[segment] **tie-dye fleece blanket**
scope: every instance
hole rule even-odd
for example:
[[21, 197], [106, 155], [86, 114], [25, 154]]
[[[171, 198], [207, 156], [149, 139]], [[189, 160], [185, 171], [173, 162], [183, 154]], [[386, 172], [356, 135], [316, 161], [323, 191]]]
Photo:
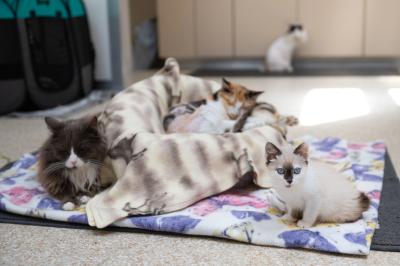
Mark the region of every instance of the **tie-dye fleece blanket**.
[[[195, 235], [202, 235], [226, 238], [253, 244], [294, 248], [304, 248], [337, 253], [364, 255], [369, 253], [373, 233], [378, 224], [378, 210], [383, 178], [385, 147], [384, 143], [380, 141], [365, 143], [348, 142], [337, 138], [318, 139], [310, 137], [301, 139], [309, 143], [312, 157], [334, 163], [352, 179], [359, 190], [367, 193], [372, 203], [368, 211], [364, 212], [363, 218], [353, 223], [339, 224], [321, 224], [308, 229], [301, 229], [293, 225], [285, 223], [281, 218], [282, 212], [270, 201], [271, 191], [267, 189], [255, 189], [233, 190], [205, 199], [183, 210], [167, 214], [155, 216], [140, 216], [130, 217], [114, 223], [114, 226], [135, 228]], [[29, 154], [24, 156], [9, 169], [0, 174], [0, 209], [8, 212], [54, 220], [87, 224], [87, 218], [83, 207], [72, 211], [63, 211], [59, 202], [49, 197], [35, 179], [37, 157]]]

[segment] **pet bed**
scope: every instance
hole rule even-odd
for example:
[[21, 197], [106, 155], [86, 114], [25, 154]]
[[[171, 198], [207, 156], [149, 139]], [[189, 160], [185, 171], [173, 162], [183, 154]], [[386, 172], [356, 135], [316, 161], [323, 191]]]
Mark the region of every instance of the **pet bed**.
[[[183, 233], [212, 235], [231, 238], [252, 243], [294, 247], [299, 246], [327, 251], [357, 254], [368, 254], [371, 236], [377, 220], [377, 206], [372, 206], [363, 219], [352, 224], [323, 226], [314, 230], [300, 230], [285, 224], [279, 219], [278, 210], [270, 205], [266, 197], [272, 195], [267, 189], [248, 192], [226, 193], [219, 196], [214, 195], [226, 191], [246, 177], [261, 187], [270, 187], [269, 170], [265, 167], [264, 146], [267, 140], [278, 143], [286, 131], [285, 125], [280, 123], [282, 117], [269, 104], [259, 104], [251, 114], [269, 125], [237, 133], [227, 133], [222, 135], [194, 134], [165, 135], [161, 120], [172, 105], [207, 98], [220, 87], [218, 83], [180, 74], [178, 62], [170, 57], [162, 70], [152, 77], [135, 84], [116, 95], [99, 118], [99, 125], [106, 135], [112, 167], [118, 179], [116, 183], [90, 200], [83, 211], [65, 212], [59, 209], [58, 202], [45, 197], [43, 190], [36, 184], [34, 172], [23, 165], [35, 162], [35, 157], [26, 157], [12, 168], [23, 171], [4, 179], [0, 186], [1, 208], [11, 212], [57, 220], [86, 223], [101, 229], [111, 224], [148, 229]], [[310, 142], [316, 158], [330, 160], [345, 168], [350, 177], [355, 170], [355, 179], [359, 173], [373, 180], [362, 180], [356, 184], [361, 190], [370, 192], [378, 198], [382, 183], [384, 147], [381, 142], [361, 144], [360, 150], [351, 154], [356, 144], [347, 145], [345, 141], [328, 139], [321, 142], [314, 140]], [[27, 182], [26, 187], [13, 180], [18, 178]], [[188, 208], [192, 204], [210, 196], [214, 197]], [[125, 219], [121, 219], [133, 215], [146, 215]]]
[[[201, 235], [226, 238], [258, 245], [268, 245], [284, 247], [299, 247], [329, 252], [364, 255], [369, 253], [373, 233], [378, 224], [378, 209], [382, 185], [385, 150], [384, 144], [379, 141], [367, 143], [356, 143], [334, 138], [318, 139], [309, 137], [302, 139], [310, 144], [311, 154], [315, 157], [335, 164], [354, 180], [358, 189], [367, 193], [372, 203], [368, 211], [364, 213], [363, 218], [353, 223], [341, 224], [321, 224], [308, 229], [300, 229], [281, 220], [282, 213], [270, 200], [270, 190], [257, 188], [239, 189], [232, 189], [221, 194], [204, 199], [185, 209], [175, 212], [161, 215], [141, 216], [129, 217], [114, 223], [114, 226], [195, 235]], [[87, 217], [83, 208], [72, 211], [62, 211], [60, 202], [49, 197], [35, 179], [37, 164], [37, 159], [36, 155], [27, 154], [14, 163], [12, 167], [0, 174], [0, 209], [9, 212], [29, 216], [72, 223], [88, 224]]]

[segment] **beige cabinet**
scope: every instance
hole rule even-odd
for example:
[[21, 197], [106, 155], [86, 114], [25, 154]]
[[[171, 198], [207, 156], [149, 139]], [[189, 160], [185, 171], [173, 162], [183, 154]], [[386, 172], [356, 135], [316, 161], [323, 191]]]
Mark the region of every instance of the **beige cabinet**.
[[310, 35], [307, 44], [300, 49], [299, 54], [303, 56], [316, 57], [358, 57], [363, 55], [363, 16], [364, 0], [299, 0], [299, 20], [305, 27]]
[[232, 11], [232, 0], [195, 0], [194, 10], [196, 38], [196, 48], [198, 57], [228, 57], [233, 56], [233, 52]]
[[174, 56], [180, 58], [190, 58], [195, 56], [195, 30], [193, 16], [194, 4], [194, 0], [158, 0], [157, 3], [158, 28], [159, 46], [159, 52], [162, 57]]
[[263, 57], [270, 44], [279, 36], [285, 33], [289, 24], [296, 22], [303, 24], [309, 33], [309, 38], [307, 43], [301, 46], [297, 54], [303, 57], [353, 57], [386, 56], [400, 56], [400, 0], [157, 0], [159, 50], [162, 57], [174, 56], [180, 58]]
[[274, 39], [286, 31], [290, 23], [293, 23], [296, 19], [296, 0], [233, 0], [234, 10], [234, 27], [235, 31], [234, 36], [235, 55], [239, 57], [247, 56], [250, 57], [257, 56], [257, 57], [265, 55], [267, 49]]
[[366, 23], [365, 46], [365, 56], [400, 56], [400, 0], [366, 0]]

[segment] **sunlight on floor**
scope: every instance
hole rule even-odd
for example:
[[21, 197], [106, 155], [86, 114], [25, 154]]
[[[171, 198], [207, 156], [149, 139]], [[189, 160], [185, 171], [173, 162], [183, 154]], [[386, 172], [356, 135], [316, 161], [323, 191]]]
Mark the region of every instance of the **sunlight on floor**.
[[396, 104], [400, 106], [400, 88], [392, 88], [388, 90], [388, 94], [389, 94]]
[[364, 92], [358, 88], [317, 88], [308, 92], [303, 102], [300, 117], [300, 124], [308, 126], [315, 125], [337, 121], [348, 119], [365, 115], [369, 113], [370, 109]]

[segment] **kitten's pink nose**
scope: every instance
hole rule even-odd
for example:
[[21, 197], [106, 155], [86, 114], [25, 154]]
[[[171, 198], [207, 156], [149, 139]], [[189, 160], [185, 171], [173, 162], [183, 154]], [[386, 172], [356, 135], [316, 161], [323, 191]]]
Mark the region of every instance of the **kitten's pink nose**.
[[77, 162], [77, 160], [72, 160], [70, 161], [73, 166], [76, 166]]

